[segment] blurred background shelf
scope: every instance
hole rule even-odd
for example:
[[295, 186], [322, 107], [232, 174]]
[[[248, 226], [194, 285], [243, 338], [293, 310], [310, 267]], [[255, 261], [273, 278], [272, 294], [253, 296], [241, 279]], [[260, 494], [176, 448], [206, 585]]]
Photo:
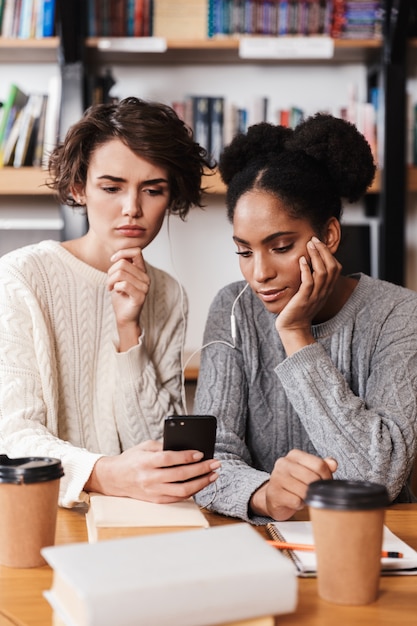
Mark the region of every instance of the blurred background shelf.
[[[25, 196], [35, 195], [42, 196], [50, 196], [55, 193], [45, 185], [48, 175], [46, 170], [30, 167], [12, 168], [14, 167], [4, 167], [0, 169], [0, 195]], [[210, 174], [205, 177], [203, 184], [208, 194], [221, 195], [225, 194], [226, 188], [220, 177], [220, 173], [216, 172], [214, 174]], [[417, 192], [417, 167], [407, 167], [407, 189], [411, 192]], [[381, 178], [381, 173], [378, 169], [373, 185], [368, 192], [373, 194], [380, 192]]]

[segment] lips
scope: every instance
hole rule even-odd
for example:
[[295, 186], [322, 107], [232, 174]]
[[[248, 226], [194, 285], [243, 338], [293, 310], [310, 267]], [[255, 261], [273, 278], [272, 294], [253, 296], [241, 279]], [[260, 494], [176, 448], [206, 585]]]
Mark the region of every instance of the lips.
[[126, 225], [120, 227], [116, 229], [117, 232], [126, 237], [139, 237], [143, 236], [146, 232], [146, 229], [143, 228], [135, 225]]
[[257, 292], [260, 299], [264, 301], [265, 302], [272, 302], [277, 300], [281, 298], [285, 292], [286, 291], [285, 287], [284, 289], [272, 289], [259, 291]]

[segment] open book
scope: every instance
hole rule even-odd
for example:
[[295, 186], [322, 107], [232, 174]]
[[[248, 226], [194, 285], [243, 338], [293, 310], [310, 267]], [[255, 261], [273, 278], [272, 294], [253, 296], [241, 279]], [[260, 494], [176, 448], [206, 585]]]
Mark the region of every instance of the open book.
[[198, 506], [192, 498], [184, 501], [170, 504], [158, 504], [125, 497], [108, 496], [97, 494], [90, 494], [90, 504], [86, 516], [87, 529], [89, 542], [147, 534], [151, 534], [203, 528], [208, 528], [208, 521]]
[[[412, 548], [398, 537], [384, 525], [383, 543], [382, 550], [392, 552], [399, 552], [403, 554], [403, 558], [391, 558], [385, 557], [381, 558], [381, 575], [417, 575], [417, 551]], [[284, 541], [290, 544], [314, 544], [313, 534], [311, 522], [307, 521], [288, 521], [284, 522], [271, 522], [266, 525], [267, 531], [271, 538], [280, 541]], [[316, 577], [317, 569], [316, 555], [314, 551], [286, 550], [283, 552], [293, 561], [297, 568], [299, 577]]]

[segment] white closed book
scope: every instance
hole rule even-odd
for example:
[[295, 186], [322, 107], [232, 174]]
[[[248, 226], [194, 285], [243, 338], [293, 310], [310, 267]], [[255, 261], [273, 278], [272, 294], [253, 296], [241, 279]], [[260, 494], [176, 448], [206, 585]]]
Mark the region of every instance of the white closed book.
[[297, 582], [296, 569], [293, 563], [268, 544], [249, 524], [239, 523], [205, 529], [110, 540], [94, 543], [81, 543], [43, 548], [42, 554], [54, 571], [52, 588], [44, 594], [65, 626], [170, 626], [206, 626], [295, 611], [297, 601]]
[[125, 497], [108, 496], [99, 494], [90, 494], [90, 501], [89, 508], [86, 514], [86, 520], [89, 542], [101, 540], [148, 534], [205, 528], [209, 526], [208, 521], [199, 507], [192, 498], [179, 502], [167, 504], [158, 504]]

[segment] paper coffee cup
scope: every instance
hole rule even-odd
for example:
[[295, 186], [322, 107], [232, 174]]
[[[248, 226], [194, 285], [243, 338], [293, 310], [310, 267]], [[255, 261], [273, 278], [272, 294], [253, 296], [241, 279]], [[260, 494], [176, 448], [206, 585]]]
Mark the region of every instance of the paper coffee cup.
[[29, 457], [12, 459], [5, 455], [0, 455], [0, 564], [12, 567], [28, 568], [44, 565], [45, 561], [40, 552], [41, 548], [54, 544], [58, 503], [59, 485], [60, 479], [64, 474], [60, 460], [47, 457]]
[[317, 560], [318, 594], [324, 599], [332, 603], [348, 605], [365, 605], [374, 601], [378, 598], [381, 566], [381, 555], [385, 509], [390, 504], [386, 488], [381, 485], [364, 481], [334, 480], [315, 481], [309, 485], [306, 498], [312, 524]]

